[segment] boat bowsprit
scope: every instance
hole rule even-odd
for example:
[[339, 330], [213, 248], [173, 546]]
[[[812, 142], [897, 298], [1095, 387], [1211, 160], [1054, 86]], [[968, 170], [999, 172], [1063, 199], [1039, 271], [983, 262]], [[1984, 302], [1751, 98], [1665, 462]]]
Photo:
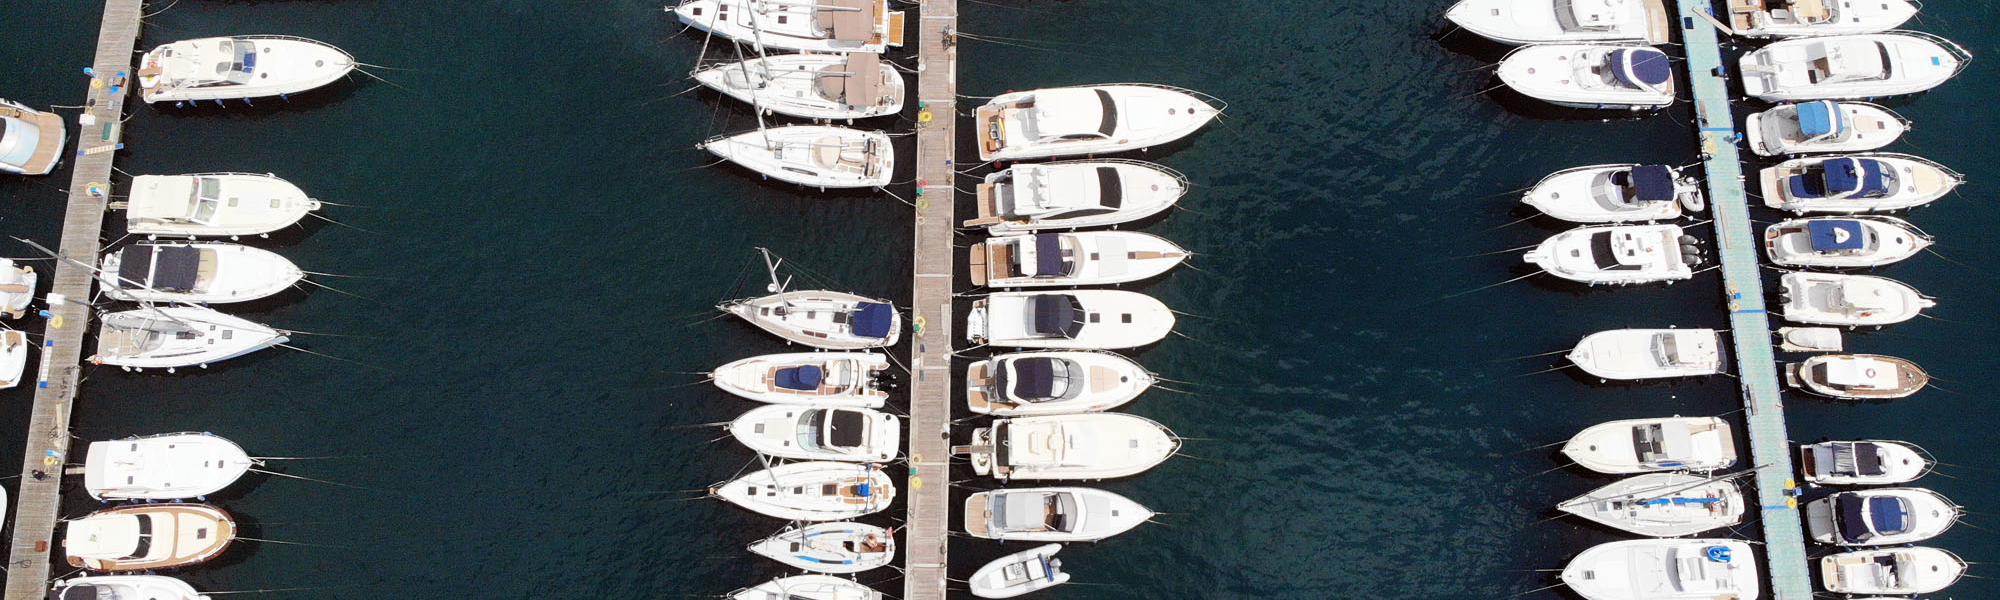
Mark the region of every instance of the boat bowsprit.
[[1804, 323], [1851, 326], [1880, 326], [1906, 321], [1920, 314], [1923, 309], [1935, 306], [1935, 300], [1924, 296], [1908, 285], [1891, 279], [1875, 276], [1804, 272], [1792, 272], [1781, 275], [1779, 298], [1781, 304], [1780, 315], [1787, 320]]
[[1881, 485], [1903, 483], [1915, 480], [1931, 470], [1931, 462], [1921, 448], [1907, 442], [1881, 440], [1831, 441], [1799, 446], [1799, 462], [1804, 480], [1825, 485]]
[[248, 99], [281, 96], [318, 88], [339, 80], [355, 69], [358, 63], [345, 51], [323, 42], [290, 36], [246, 35], [177, 41], [148, 51], [140, 60], [141, 67], [137, 72], [141, 98], [148, 103], [182, 101]]
[[1858, 102], [1837, 102], [1822, 100], [1784, 104], [1747, 116], [1744, 129], [1748, 146], [1759, 156], [1773, 156], [1800, 153], [1831, 152], [1857, 152], [1877, 149], [1892, 143], [1908, 130], [1909, 122], [1890, 110], [1877, 105]]
[[1148, 520], [1156, 513], [1121, 495], [1093, 488], [1051, 487], [1047, 488], [1008, 488], [974, 493], [964, 503], [963, 522], [965, 531], [972, 536], [989, 539], [1057, 542], [1098, 541], [1127, 531]]
[[1063, 548], [1060, 543], [1051, 543], [996, 559], [978, 569], [968, 581], [971, 593], [982, 598], [1010, 598], [1069, 582], [1070, 574], [1061, 571], [1061, 562], [1053, 556]]
[[1947, 194], [1963, 182], [1963, 176], [1933, 161], [1905, 154], [1887, 153], [1860, 154], [1797, 158], [1760, 171], [1761, 190], [1767, 206], [1796, 213], [1857, 213], [1906, 209], [1926, 204]]
[[1590, 548], [1571, 560], [1561, 572], [1561, 581], [1587, 600], [1713, 600], [1717, 599], [1756, 600], [1760, 594], [1758, 567], [1752, 547], [1747, 542], [1725, 539], [1644, 539], [1610, 542]]
[[1645, 222], [1677, 219], [1684, 215], [1683, 209], [1694, 210], [1703, 205], [1701, 187], [1694, 178], [1682, 176], [1672, 167], [1661, 165], [1610, 164], [1577, 167], [1556, 172], [1544, 178], [1523, 196], [1523, 202], [1551, 216], [1571, 222], [1596, 223]]
[[1806, 504], [1804, 513], [1808, 534], [1817, 542], [1843, 546], [1876, 546], [1914, 543], [1935, 537], [1954, 525], [1962, 511], [1951, 501], [1931, 490], [1919, 488], [1882, 488], [1838, 493]]
[[897, 493], [891, 479], [879, 469], [869, 465], [843, 462], [814, 461], [783, 464], [748, 474], [711, 488], [711, 494], [750, 510], [781, 519], [816, 522], [857, 518], [887, 509]]
[[717, 368], [711, 374], [711, 379], [719, 388], [744, 398], [773, 404], [804, 405], [826, 407], [856, 407], [881, 408], [889, 395], [884, 389], [884, 379], [889, 377], [887, 356], [871, 352], [806, 352], [765, 355], [742, 359]]
[[1640, 110], [1662, 108], [1675, 102], [1675, 91], [1669, 59], [1665, 54], [1649, 46], [1627, 45], [1549, 44], [1526, 46], [1516, 49], [1503, 58], [1497, 69], [1498, 77], [1509, 87], [1527, 96], [1562, 106], [1589, 109], [1621, 109]]
[[1736, 455], [1731, 429], [1727, 421], [1712, 417], [1675, 417], [1656, 419], [1639, 419], [1612, 421], [1590, 427], [1577, 434], [1563, 446], [1562, 453], [1581, 466], [1600, 473], [1623, 474], [1681, 470], [1705, 472], [1727, 468], [1735, 463]]
[[1731, 476], [1705, 477], [1680, 473], [1648, 473], [1620, 480], [1559, 504], [1558, 510], [1629, 532], [1652, 537], [1678, 537], [1730, 526], [1740, 522], [1745, 510], [1744, 494]]
[[1626, 285], [1690, 279], [1693, 274], [1692, 266], [1700, 263], [1698, 239], [1683, 234], [1681, 227], [1670, 225], [1616, 225], [1581, 227], [1552, 236], [1523, 255], [1525, 261], [1559, 277], [1593, 285], [1601, 284]]
[[200, 497], [224, 489], [239, 479], [258, 462], [250, 458], [239, 445], [222, 437], [206, 433], [173, 433], [91, 443], [88, 448], [84, 471], [85, 488], [91, 497], [101, 500], [168, 500]]
[[839, 574], [857, 573], [886, 565], [893, 561], [896, 547], [893, 531], [874, 525], [844, 521], [819, 523], [787, 528], [748, 547], [751, 552], [806, 571]]

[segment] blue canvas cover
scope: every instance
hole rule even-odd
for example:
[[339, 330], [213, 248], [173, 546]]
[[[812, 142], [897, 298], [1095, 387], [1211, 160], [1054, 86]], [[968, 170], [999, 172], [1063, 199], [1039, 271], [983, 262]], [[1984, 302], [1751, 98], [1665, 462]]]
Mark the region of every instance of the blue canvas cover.
[[853, 332], [856, 336], [871, 338], [886, 338], [890, 331], [892, 321], [895, 314], [894, 309], [891, 305], [884, 303], [862, 302], [858, 305], [851, 322]]
[[1013, 372], [1011, 395], [1016, 398], [1032, 400], [1050, 399], [1053, 395], [1054, 372], [1056, 359], [1044, 357], [1014, 359], [1011, 364]]
[[1653, 202], [1673, 200], [1675, 196], [1673, 174], [1668, 167], [1660, 165], [1642, 165], [1631, 168], [1630, 181], [1636, 200]]
[[806, 365], [802, 366], [782, 368], [777, 371], [775, 378], [775, 383], [779, 388], [801, 391], [808, 391], [817, 389], [823, 379], [823, 370], [818, 365]]
[[1808, 222], [1806, 226], [1812, 250], [1822, 252], [1826, 251], [1860, 249], [1863, 245], [1863, 226], [1859, 221], [1847, 220], [1817, 220]]
[[1850, 543], [1857, 543], [1865, 541], [1872, 536], [1863, 515], [1865, 508], [1865, 499], [1853, 493], [1843, 493], [1834, 497], [1836, 513], [1835, 521], [1841, 538]]
[[1907, 528], [1907, 511], [1900, 499], [1892, 497], [1878, 497], [1868, 499], [1868, 509], [1870, 521], [1875, 532], [1879, 534], [1894, 534], [1904, 532]]
[[1614, 75], [1619, 81], [1636, 87], [1655, 88], [1667, 82], [1671, 76], [1670, 65], [1667, 56], [1659, 51], [1647, 48], [1616, 49], [1611, 53], [1610, 60]]
[[1057, 276], [1063, 272], [1060, 245], [1060, 238], [1058, 234], [1037, 234], [1034, 240], [1036, 252], [1036, 272], [1038, 276], [1046, 277]]
[[1049, 336], [1066, 335], [1066, 331], [1076, 320], [1076, 311], [1069, 295], [1062, 294], [1037, 295], [1031, 298], [1031, 308], [1033, 316], [1033, 329], [1037, 334]]
[[1817, 101], [1796, 105], [1796, 111], [1799, 127], [1804, 135], [1812, 137], [1827, 135], [1841, 130], [1843, 118], [1837, 104], [1831, 101]]
[[1835, 158], [1822, 162], [1825, 193], [1867, 198], [1885, 196], [1892, 186], [1893, 180], [1887, 165], [1880, 160], [1864, 158]]

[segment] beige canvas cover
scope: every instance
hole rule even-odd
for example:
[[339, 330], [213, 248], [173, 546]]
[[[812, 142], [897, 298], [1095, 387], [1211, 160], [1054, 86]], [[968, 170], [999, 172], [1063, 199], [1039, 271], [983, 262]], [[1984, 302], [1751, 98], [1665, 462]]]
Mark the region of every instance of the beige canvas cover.
[[841, 101], [851, 105], [873, 105], [879, 93], [881, 77], [880, 73], [879, 54], [871, 53], [848, 53], [844, 64], [831, 67], [821, 73], [817, 83], [821, 94], [828, 99]]
[[826, 29], [831, 30], [833, 40], [867, 42], [874, 38], [875, 13], [874, 0], [820, 0], [817, 5], [817, 20]]

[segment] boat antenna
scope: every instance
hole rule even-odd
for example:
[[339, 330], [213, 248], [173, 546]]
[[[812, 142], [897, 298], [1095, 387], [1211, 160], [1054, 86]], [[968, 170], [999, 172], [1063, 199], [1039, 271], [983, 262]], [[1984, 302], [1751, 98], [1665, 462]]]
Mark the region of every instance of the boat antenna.
[[777, 272], [778, 267], [782, 265], [783, 259], [779, 258], [774, 261], [772, 255], [766, 248], [758, 247], [757, 250], [761, 253], [766, 266], [770, 282], [767, 286], [767, 291], [774, 294], [779, 293], [788, 287], [791, 278], [786, 278], [781, 282]]

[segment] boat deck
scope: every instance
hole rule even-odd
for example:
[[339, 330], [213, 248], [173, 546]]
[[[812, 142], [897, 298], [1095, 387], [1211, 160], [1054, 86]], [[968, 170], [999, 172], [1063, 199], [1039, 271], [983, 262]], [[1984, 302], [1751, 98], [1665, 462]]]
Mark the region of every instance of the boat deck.
[[[28, 173], [43, 173], [53, 168], [60, 158], [64, 145], [61, 140], [62, 135], [50, 133], [62, 131], [65, 125], [61, 117], [49, 112], [30, 113], [23, 111], [15, 111], [20, 114], [11, 115], [35, 125], [40, 131], [44, 132], [34, 152], [22, 166], [23, 170]], [[12, 107], [0, 107], [0, 111], [12, 111]]]
[[955, 213], [956, 45], [954, 39], [958, 0], [924, 0], [919, 10], [917, 98], [923, 104], [916, 130], [916, 212], [914, 220], [913, 312], [916, 329], [911, 341], [910, 431], [907, 437], [909, 476], [903, 549], [905, 589], [902, 600], [942, 600], [946, 599], [950, 477], [949, 435], [952, 416], [952, 355], [955, 339], [952, 308], [955, 261]]

